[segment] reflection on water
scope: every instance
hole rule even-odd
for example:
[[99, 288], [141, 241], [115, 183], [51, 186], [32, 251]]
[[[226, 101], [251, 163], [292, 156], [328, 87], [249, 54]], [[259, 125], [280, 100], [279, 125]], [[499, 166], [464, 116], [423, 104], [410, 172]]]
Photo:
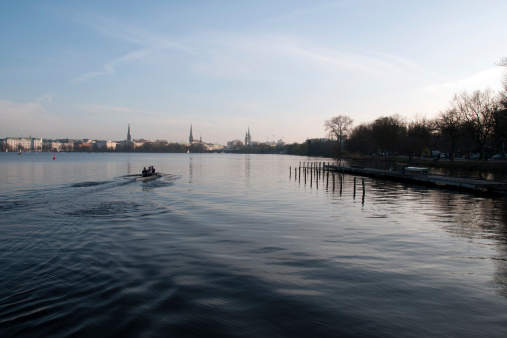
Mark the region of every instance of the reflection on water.
[[[355, 195], [353, 176], [336, 177], [335, 190], [328, 175], [308, 176], [306, 182], [288, 171], [303, 162], [320, 160], [278, 155], [180, 154], [59, 154], [54, 162], [44, 154], [24, 154], [20, 156], [0, 156], [0, 273], [0, 333], [5, 336], [236, 336], [433, 336], [437, 335], [500, 336], [507, 334], [507, 228], [506, 199], [484, 197], [366, 178], [363, 200], [361, 180], [357, 180]], [[151, 164], [166, 176], [150, 182], [139, 182], [130, 176]]]

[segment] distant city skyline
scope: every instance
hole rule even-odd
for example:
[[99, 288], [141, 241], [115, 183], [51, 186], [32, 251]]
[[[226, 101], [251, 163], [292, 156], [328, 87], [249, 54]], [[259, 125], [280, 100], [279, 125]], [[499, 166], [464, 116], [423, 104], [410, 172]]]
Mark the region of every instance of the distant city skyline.
[[[71, 137], [59, 138], [43, 138], [46, 139], [51, 139], [55, 140], [59, 139], [92, 140], [99, 140], [120, 142], [123, 141], [132, 142], [137, 140], [150, 141], [154, 142], [159, 140], [163, 140], [167, 141], [171, 143], [192, 143], [196, 142], [203, 143], [218, 143], [207, 141], [202, 139], [202, 135], [198, 139], [193, 137], [193, 124], [190, 125], [190, 131], [188, 141], [173, 141], [171, 142], [165, 139], [148, 139], [144, 137], [133, 137], [131, 130], [131, 123], [129, 120], [127, 127], [127, 131], [125, 139], [104, 139], [100, 138], [96, 139], [88, 137], [80, 138]], [[249, 126], [245, 136], [244, 144], [249, 145], [255, 142], [261, 143], [262, 141], [253, 141], [250, 132]], [[12, 138], [27, 139], [32, 139], [32, 135], [27, 136], [27, 135], [14, 136], [10, 135], [4, 136], [0, 135], [0, 139]], [[220, 144], [225, 145], [231, 141], [237, 141], [238, 139], [236, 138]], [[44, 139], [39, 137], [35, 137], [35, 139]]]
[[389, 0], [327, 1], [298, 2], [281, 0], [247, 2], [195, 1], [191, 3], [156, 0], [146, 2], [48, 1], [9, 1], [0, 3], [0, 138], [36, 135], [43, 138], [80, 138], [125, 140], [125, 121], [132, 122], [132, 137], [173, 142], [188, 141], [188, 126], [193, 123], [193, 133], [207, 142], [225, 143], [231, 140], [244, 140], [246, 125], [254, 132], [254, 141], [283, 139], [285, 143], [303, 142], [308, 138], [326, 137], [324, 122], [333, 116], [346, 115], [354, 119], [354, 126], [384, 116], [398, 114], [408, 117], [419, 114], [432, 118], [447, 107], [454, 93], [488, 88], [500, 90], [503, 69], [495, 64], [507, 54], [506, 1], [455, 0], [418, 2]]

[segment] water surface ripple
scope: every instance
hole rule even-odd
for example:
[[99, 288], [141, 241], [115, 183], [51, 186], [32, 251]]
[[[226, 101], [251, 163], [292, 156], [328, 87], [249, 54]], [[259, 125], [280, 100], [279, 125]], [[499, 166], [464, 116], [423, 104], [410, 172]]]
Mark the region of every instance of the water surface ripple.
[[[304, 161], [323, 160], [277, 155], [181, 154], [58, 154], [54, 162], [48, 154], [0, 154], [0, 337], [68, 336], [135, 337], [163, 336], [284, 337], [330, 336], [471, 336], [505, 337], [507, 333], [507, 200], [365, 178], [365, 199], [359, 182], [354, 195], [352, 176], [345, 176], [340, 189], [338, 176], [334, 190], [325, 175], [301, 180], [294, 176], [294, 168]], [[133, 175], [149, 164], [168, 175], [152, 182], [138, 182]]]

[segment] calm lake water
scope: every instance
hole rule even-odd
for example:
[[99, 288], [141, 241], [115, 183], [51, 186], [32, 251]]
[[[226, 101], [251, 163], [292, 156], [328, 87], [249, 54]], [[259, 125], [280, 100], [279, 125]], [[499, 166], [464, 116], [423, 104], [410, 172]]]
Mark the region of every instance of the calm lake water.
[[[90, 337], [220, 336], [224, 337], [425, 336], [507, 337], [507, 199], [492, 198], [366, 178], [364, 201], [359, 178], [357, 196], [353, 192], [353, 176], [345, 176], [340, 194], [338, 179], [334, 192], [330, 177], [327, 189], [325, 176], [307, 183], [294, 177], [294, 167], [309, 158], [278, 155], [186, 154], [95, 154], [57, 153], [55, 161], [50, 153], [0, 154], [0, 337]], [[168, 176], [144, 184], [131, 176], [150, 164]]]

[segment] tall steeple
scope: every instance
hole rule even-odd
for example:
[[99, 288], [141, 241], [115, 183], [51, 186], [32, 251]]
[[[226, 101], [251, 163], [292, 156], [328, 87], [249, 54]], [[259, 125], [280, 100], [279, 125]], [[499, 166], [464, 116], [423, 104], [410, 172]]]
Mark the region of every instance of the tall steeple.
[[248, 126], [248, 130], [245, 136], [245, 145], [251, 145], [251, 137], [249, 128]]
[[192, 131], [192, 123], [190, 129], [189, 143], [192, 143], [194, 141]]
[[130, 122], [129, 120], [128, 130], [127, 137], [127, 141], [131, 141], [131, 133], [130, 126]]

